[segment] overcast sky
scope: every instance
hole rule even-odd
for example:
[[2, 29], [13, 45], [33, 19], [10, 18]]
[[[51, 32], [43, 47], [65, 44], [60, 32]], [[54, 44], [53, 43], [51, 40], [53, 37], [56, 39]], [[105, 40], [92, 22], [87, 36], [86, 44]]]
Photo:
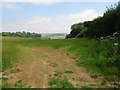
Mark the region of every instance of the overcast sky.
[[3, 0], [1, 7], [0, 5], [0, 10], [2, 10], [2, 14], [0, 11], [0, 20], [2, 20], [2, 31], [13, 32], [20, 31], [24, 31], [42, 33], [69, 33], [71, 25], [77, 23], [90, 20], [94, 20], [93, 19], [103, 15], [103, 13], [107, 10], [106, 7], [107, 6], [113, 5], [117, 2], [86, 2], [65, 2], [62, 0], [58, 0], [55, 2], [56, 0], [46, 0], [50, 2], [37, 2], [42, 0], [26, 0], [26, 2], [21, 0]]

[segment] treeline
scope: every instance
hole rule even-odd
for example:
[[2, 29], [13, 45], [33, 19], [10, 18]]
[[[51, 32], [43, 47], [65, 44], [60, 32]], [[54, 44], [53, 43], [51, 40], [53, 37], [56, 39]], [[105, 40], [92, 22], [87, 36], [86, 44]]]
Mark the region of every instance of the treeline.
[[[71, 30], [70, 34], [67, 35], [66, 38], [86, 38], [94, 40], [97, 42], [99, 42], [99, 46], [98, 44], [97, 49], [94, 45], [94, 42], [90, 42], [93, 43], [93, 45], [89, 54], [90, 55], [91, 53], [91, 55], [90, 59], [86, 59], [87, 62], [87, 60], [93, 63], [90, 65], [96, 65], [97, 68], [108, 67], [114, 68], [117, 70], [110, 69], [107, 71], [106, 69], [106, 72], [111, 72], [107, 75], [114, 75], [118, 77], [117, 80], [119, 79], [120, 82], [120, 78], [117, 76], [120, 76], [120, 44], [120, 1], [118, 4], [113, 6], [109, 7], [102, 17], [99, 17], [91, 21], [86, 21], [82, 23], [78, 23], [71, 26]], [[101, 51], [102, 48], [105, 48], [106, 51]], [[91, 47], [86, 45], [85, 45], [84, 48]], [[102, 47], [101, 49], [101, 45], [105, 45], [107, 47]], [[115, 70], [118, 73], [114, 74]], [[78, 60], [78, 62], [81, 62], [81, 60]], [[114, 76], [111, 76], [111, 78], [114, 78]], [[88, 53], [87, 50], [86, 53]], [[75, 46], [78, 47], [80, 46]], [[92, 60], [93, 58], [93, 62]], [[96, 64], [95, 63], [96, 61]]]
[[2, 32], [1, 35], [4, 36], [8, 36], [21, 37], [28, 37], [37, 38], [41, 38], [41, 34], [36, 33], [32, 32], [34, 33], [28, 32], [23, 31], [21, 32], [11, 32], [13, 33], [9, 32]]
[[98, 38], [102, 37], [111, 36], [114, 34], [112, 33], [118, 32], [119, 34], [120, 30], [120, 1], [117, 5], [111, 6], [109, 7], [102, 17], [99, 17], [95, 19], [92, 21], [86, 21], [82, 23], [78, 23], [71, 26], [71, 30], [70, 34], [67, 35], [66, 38], [79, 38], [83, 37], [94, 38]]

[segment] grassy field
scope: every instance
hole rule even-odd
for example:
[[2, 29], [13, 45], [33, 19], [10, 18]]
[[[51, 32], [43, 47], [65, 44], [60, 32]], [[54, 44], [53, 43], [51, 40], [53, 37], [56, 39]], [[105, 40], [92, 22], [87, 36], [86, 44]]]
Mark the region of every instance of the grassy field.
[[[106, 45], [106, 44], [99, 41], [97, 41], [93, 39], [82, 38], [82, 39], [46, 39], [39, 39], [25, 38], [7, 37], [3, 37], [2, 40], [2, 69], [3, 71], [13, 67], [15, 67], [13, 66], [19, 62], [22, 62], [23, 58], [23, 54], [24, 50], [21, 48], [26, 47], [30, 47], [28, 48], [35, 47], [51, 47], [57, 49], [64, 48], [64, 53], [65, 51], [68, 55], [69, 56], [75, 60], [77, 66], [80, 67], [84, 67], [89, 71], [91, 72], [91, 76], [94, 78], [96, 78], [100, 76], [104, 76], [106, 80], [113, 81], [117, 81], [118, 79], [118, 67], [117, 67], [113, 65], [109, 65], [109, 59], [107, 55], [110, 51], [109, 46]], [[70, 87], [74, 87], [70, 84], [69, 83]], [[62, 81], [67, 81], [67, 79], [66, 79]], [[58, 87], [60, 86], [55, 86]], [[51, 83], [50, 81], [49, 83]]]

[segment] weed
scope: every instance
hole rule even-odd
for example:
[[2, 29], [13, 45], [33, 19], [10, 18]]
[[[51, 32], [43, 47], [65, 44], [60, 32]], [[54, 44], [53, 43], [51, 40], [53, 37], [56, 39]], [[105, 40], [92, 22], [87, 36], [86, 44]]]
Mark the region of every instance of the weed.
[[0, 77], [0, 79], [4, 80], [8, 80], [10, 78], [6, 77]]
[[1, 74], [3, 75], [7, 75], [9, 73], [4, 72], [6, 73]]
[[50, 66], [55, 67], [59, 66], [58, 65], [54, 63], [50, 63]]
[[17, 70], [13, 70], [9, 73], [16, 73], [20, 71]]
[[69, 81], [67, 78], [65, 78], [62, 80], [61, 80], [57, 78], [58, 79], [54, 79], [50, 81], [49, 82], [50, 86], [51, 84], [51, 88], [74, 88], [74, 87]]
[[118, 87], [112, 86], [101, 85], [97, 87], [100, 88], [111, 88], [118, 89]]
[[4, 83], [6, 84], [2, 84], [2, 88], [9, 88], [13, 86], [9, 83]]
[[48, 75], [51, 76], [53, 75]]
[[63, 74], [65, 72], [58, 72], [54, 74], [54, 76], [58, 76]]
[[15, 87], [20, 88], [21, 88], [25, 85], [22, 84], [22, 80], [18, 80], [15, 84]]
[[53, 85], [59, 83], [60, 80], [57, 78], [55, 79], [54, 79], [50, 81], [49, 82], [50, 85]]
[[84, 78], [79, 78], [80, 81], [88, 82], [86, 81], [89, 81]]
[[118, 76], [113, 75], [115, 76], [111, 75], [113, 76], [108, 75], [104, 77], [106, 78], [105, 79], [109, 81], [118, 81]]
[[69, 81], [67, 78], [63, 78], [65, 79], [61, 81], [61, 84], [62, 88], [74, 88], [74, 87]]
[[88, 85], [83, 85], [85, 86], [79, 86], [82, 88], [92, 88]]
[[92, 72], [91, 77], [96, 78], [97, 78], [102, 75], [99, 74], [97, 73], [93, 73]]
[[57, 76], [61, 75], [65, 73], [69, 74], [74, 72], [72, 71], [67, 71], [63, 72], [58, 72], [53, 75]]
[[16, 82], [21, 83], [22, 83], [22, 80], [19, 80]]
[[63, 73], [69, 73], [67, 74], [72, 73], [73, 73], [73, 71], [66, 71]]
[[72, 78], [74, 80], [77, 78]]
[[89, 86], [96, 86], [96, 84], [89, 84]]
[[[25, 86], [22, 81], [23, 80], [19, 80], [17, 81], [13, 84], [7, 82], [3, 82], [2, 84], [2, 88], [23, 88], [21, 87]], [[30, 88], [30, 86], [29, 86], [25, 88]]]
[[31, 88], [30, 84], [28, 87], [25, 88]]

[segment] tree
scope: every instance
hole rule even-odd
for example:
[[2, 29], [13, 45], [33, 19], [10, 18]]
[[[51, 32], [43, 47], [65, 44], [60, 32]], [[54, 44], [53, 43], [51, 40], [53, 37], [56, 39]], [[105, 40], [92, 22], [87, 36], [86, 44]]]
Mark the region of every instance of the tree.
[[75, 24], [71, 26], [71, 30], [70, 34], [65, 38], [70, 37], [68, 38], [73, 38], [78, 34], [80, 33], [80, 30], [81, 32], [84, 27], [83, 23], [77, 23], [79, 24]]
[[12, 32], [14, 33], [6, 32], [2, 32], [2, 36], [8, 36], [21, 37], [28, 37], [37, 38], [41, 38], [41, 34], [33, 33], [23, 31], [21, 32]]
[[97, 38], [109, 36], [113, 36], [111, 35], [116, 32], [120, 32], [120, 3], [119, 1], [118, 5], [113, 6], [109, 7], [102, 17], [99, 17], [91, 21], [86, 21], [82, 23], [78, 23], [71, 26], [71, 30], [72, 29], [69, 35], [67, 35], [66, 39], [67, 37], [71, 38], [78, 37], [82, 37]]

